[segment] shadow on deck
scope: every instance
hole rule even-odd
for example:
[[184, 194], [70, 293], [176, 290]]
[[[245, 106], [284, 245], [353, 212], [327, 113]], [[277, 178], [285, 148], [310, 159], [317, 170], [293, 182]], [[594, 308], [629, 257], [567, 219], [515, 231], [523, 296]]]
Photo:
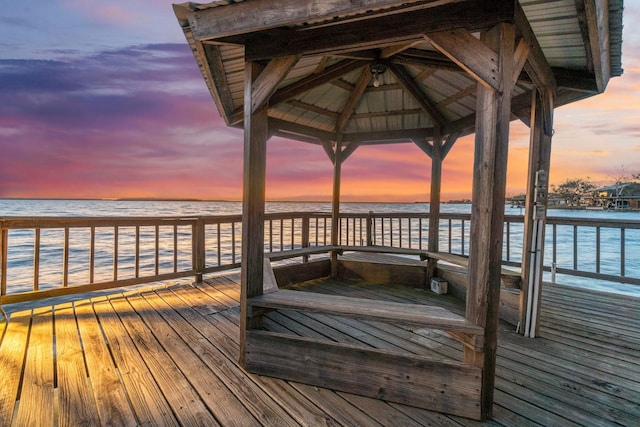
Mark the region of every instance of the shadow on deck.
[[[239, 276], [228, 274], [214, 277], [196, 285], [173, 285], [70, 302], [13, 313], [8, 326], [0, 326], [0, 370], [2, 374], [0, 393], [0, 425], [235, 425], [239, 426], [262, 425], [417, 425], [457, 426], [492, 425], [516, 426], [533, 425], [635, 425], [640, 418], [640, 305], [636, 299], [548, 285], [543, 295], [540, 337], [533, 340], [520, 337], [506, 323], [500, 326], [494, 411], [493, 419], [483, 423], [335, 391], [246, 373], [237, 364], [239, 345]], [[269, 313], [266, 328], [389, 349], [459, 359], [462, 346], [443, 332], [334, 317], [318, 314], [283, 311]], [[401, 301], [436, 303], [461, 314], [464, 306], [457, 299], [399, 286], [366, 285], [360, 282], [322, 279], [296, 286], [301, 290]]]

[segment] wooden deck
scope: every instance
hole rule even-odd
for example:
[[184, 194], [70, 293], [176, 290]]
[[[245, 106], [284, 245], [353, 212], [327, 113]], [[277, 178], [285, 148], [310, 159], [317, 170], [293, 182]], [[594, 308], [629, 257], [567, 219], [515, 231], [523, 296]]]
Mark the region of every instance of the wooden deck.
[[[509, 325], [501, 324], [493, 420], [483, 423], [329, 390], [245, 373], [237, 364], [239, 320], [239, 276], [222, 274], [196, 286], [173, 285], [14, 312], [8, 325], [0, 324], [0, 426], [55, 425], [219, 425], [228, 426], [275, 425], [368, 425], [507, 426], [638, 425], [640, 418], [640, 300], [548, 285], [543, 295], [541, 337], [533, 340], [518, 336]], [[266, 328], [377, 347], [459, 359], [460, 344], [440, 331], [284, 310], [268, 314]], [[396, 301], [433, 302], [461, 314], [463, 305], [452, 297], [401, 287], [376, 287], [352, 281], [318, 280], [297, 288], [313, 287], [314, 291]]]

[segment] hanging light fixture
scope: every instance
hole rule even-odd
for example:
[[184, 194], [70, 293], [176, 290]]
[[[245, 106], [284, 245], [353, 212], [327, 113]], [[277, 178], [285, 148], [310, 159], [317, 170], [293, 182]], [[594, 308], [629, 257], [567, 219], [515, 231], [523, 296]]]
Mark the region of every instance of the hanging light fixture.
[[370, 64], [369, 68], [372, 75], [372, 79], [373, 85], [377, 89], [380, 85], [381, 80], [381, 75], [386, 71], [387, 67], [386, 65], [382, 63], [377, 62], [375, 63]]

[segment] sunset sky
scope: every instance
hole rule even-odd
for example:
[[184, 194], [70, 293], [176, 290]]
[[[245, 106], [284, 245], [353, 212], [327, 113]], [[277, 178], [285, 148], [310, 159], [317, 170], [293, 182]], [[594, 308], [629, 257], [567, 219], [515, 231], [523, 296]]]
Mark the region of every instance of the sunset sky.
[[[217, 111], [173, 13], [170, 2], [163, 0], [41, 0], [3, 2], [0, 12], [0, 197], [41, 198], [183, 198], [240, 200], [241, 192], [243, 131], [226, 127]], [[626, 0], [624, 15], [623, 60], [624, 76], [610, 80], [606, 93], [556, 110], [550, 182], [555, 185], [573, 177], [588, 178], [596, 185], [610, 183], [616, 176], [640, 172], [640, 18], [640, 0]], [[360, 147], [343, 165], [342, 201], [428, 201], [431, 160], [412, 144]], [[324, 151], [317, 146], [274, 138], [268, 144], [267, 198], [273, 200], [329, 200], [331, 192], [332, 166]], [[443, 165], [443, 200], [470, 198], [473, 144], [473, 134], [458, 141]], [[524, 192], [528, 150], [528, 128], [518, 122], [512, 122], [507, 189], [509, 196]]]

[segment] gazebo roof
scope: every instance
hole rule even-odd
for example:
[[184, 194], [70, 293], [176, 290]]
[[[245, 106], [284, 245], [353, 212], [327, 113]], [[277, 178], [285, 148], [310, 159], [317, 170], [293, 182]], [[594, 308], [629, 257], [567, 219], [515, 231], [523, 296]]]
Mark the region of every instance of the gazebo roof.
[[[436, 129], [440, 135], [462, 135], [474, 132], [477, 84], [491, 85], [491, 65], [496, 53], [477, 50], [477, 69], [465, 69], [453, 41], [478, 36], [479, 32], [499, 22], [515, 22], [523, 49], [530, 49], [529, 59], [513, 90], [512, 117], [528, 122], [532, 91], [536, 86], [550, 88], [556, 92], [555, 106], [559, 106], [603, 92], [610, 77], [621, 75], [622, 0], [588, 1], [569, 0], [504, 2], [506, 7], [483, 8], [483, 1], [437, 0], [376, 0], [348, 2], [246, 0], [242, 1], [216, 1], [206, 4], [185, 3], [173, 7], [219, 111], [228, 125], [242, 127], [243, 117], [245, 59], [267, 63], [274, 57], [283, 57], [281, 64], [295, 63], [283, 76], [269, 102], [269, 127], [272, 134], [313, 143], [341, 140], [345, 143], [403, 142], [429, 139]], [[374, 85], [371, 66], [382, 63], [387, 70], [379, 75], [379, 86]]]

